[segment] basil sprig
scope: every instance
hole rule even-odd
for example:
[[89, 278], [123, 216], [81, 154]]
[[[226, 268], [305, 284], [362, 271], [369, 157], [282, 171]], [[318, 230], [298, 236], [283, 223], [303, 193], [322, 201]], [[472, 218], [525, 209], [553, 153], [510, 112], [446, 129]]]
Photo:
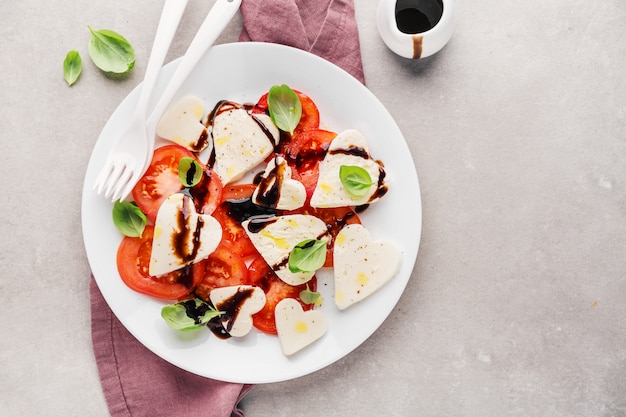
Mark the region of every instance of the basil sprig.
[[162, 317], [170, 328], [184, 332], [196, 330], [201, 328], [214, 318], [223, 313], [214, 309], [207, 303], [200, 299], [196, 298], [165, 306], [161, 310]]
[[371, 177], [367, 170], [359, 166], [341, 165], [339, 173], [341, 183], [350, 194], [358, 197], [365, 196], [373, 184]]
[[135, 63], [135, 53], [132, 46], [123, 36], [116, 32], [108, 29], [95, 30], [88, 26], [92, 36], [88, 45], [88, 51], [91, 58], [97, 67], [106, 72], [115, 73], [125, 73], [131, 70]]
[[268, 108], [271, 119], [280, 130], [290, 133], [292, 135], [302, 116], [302, 106], [298, 96], [289, 86], [284, 84], [271, 87], [268, 93]]
[[309, 287], [308, 282], [306, 285], [306, 289], [302, 290], [299, 294], [301, 301], [306, 304], [311, 304], [320, 305], [322, 300], [322, 297], [320, 293], [315, 291], [312, 291]]
[[178, 172], [179, 179], [185, 187], [192, 187], [198, 184], [202, 180], [203, 171], [201, 166], [194, 158], [190, 157], [182, 157], [179, 163]]
[[64, 74], [64, 78], [69, 86], [73, 85], [77, 80], [82, 70], [82, 59], [78, 51], [74, 50], [70, 50], [67, 54], [63, 64]]
[[311, 272], [315, 271], [323, 266], [326, 258], [327, 239], [307, 239], [296, 245], [289, 255], [288, 264], [289, 269], [292, 273], [301, 272]]
[[116, 201], [113, 207], [112, 215], [114, 224], [123, 235], [131, 237], [141, 237], [145, 228], [147, 220], [146, 216], [134, 202], [122, 201], [124, 202]]

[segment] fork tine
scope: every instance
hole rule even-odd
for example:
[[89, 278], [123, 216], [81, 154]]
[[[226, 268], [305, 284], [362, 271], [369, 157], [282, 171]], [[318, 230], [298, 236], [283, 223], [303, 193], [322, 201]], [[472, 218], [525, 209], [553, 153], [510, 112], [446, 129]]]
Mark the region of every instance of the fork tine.
[[105, 164], [100, 171], [96, 180], [94, 183], [93, 188], [97, 194], [102, 194], [103, 191], [113, 168], [110, 159], [108, 159]]
[[121, 176], [125, 167], [125, 164], [118, 161], [115, 161], [111, 172], [107, 180], [104, 191], [104, 196], [109, 199], [112, 197], [113, 191]]
[[129, 195], [137, 182], [139, 178], [139, 177], [138, 173], [133, 173], [133, 175], [122, 190], [119, 196], [119, 200], [121, 201], [126, 199]]
[[111, 200], [112, 202], [117, 201], [122, 201], [125, 197], [127, 195], [122, 192], [130, 185], [129, 181], [133, 175], [133, 169], [126, 165], [124, 171], [120, 175], [117, 181], [116, 186], [113, 190]]

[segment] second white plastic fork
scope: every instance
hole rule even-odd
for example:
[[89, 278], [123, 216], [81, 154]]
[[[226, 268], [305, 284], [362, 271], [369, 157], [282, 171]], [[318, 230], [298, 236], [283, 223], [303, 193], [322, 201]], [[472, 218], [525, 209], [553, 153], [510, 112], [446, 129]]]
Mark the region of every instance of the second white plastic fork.
[[[206, 52], [212, 46], [240, 8], [242, 0], [216, 0], [194, 37], [161, 96], [150, 115], [146, 123], [149, 136], [154, 138], [157, 124], [166, 109], [184, 82]], [[151, 161], [153, 149], [152, 148], [144, 166], [144, 171], [147, 169]]]

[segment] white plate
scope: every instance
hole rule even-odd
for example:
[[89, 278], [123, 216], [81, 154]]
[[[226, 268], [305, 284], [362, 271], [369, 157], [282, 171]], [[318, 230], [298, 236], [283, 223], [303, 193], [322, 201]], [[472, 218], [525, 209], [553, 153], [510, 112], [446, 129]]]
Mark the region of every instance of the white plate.
[[[118, 275], [115, 259], [121, 236], [112, 223], [111, 214], [112, 204], [92, 191], [92, 185], [116, 134], [129, 118], [138, 98], [138, 88], [134, 89], [119, 105], [105, 126], [95, 146], [89, 162], [83, 189], [82, 210], [83, 235], [88, 259], [99, 288], [114, 313], [127, 329], [151, 351], [173, 364], [192, 373], [218, 380], [245, 383], [268, 383], [296, 378], [313, 372], [331, 364], [351, 352], [368, 338], [383, 322], [398, 302], [411, 275], [418, 251], [421, 231], [421, 203], [419, 185], [413, 160], [402, 134], [389, 113], [371, 92], [345, 71], [316, 56], [300, 50], [275, 44], [255, 43], [235, 43], [216, 46], [211, 49], [181, 88], [178, 97], [191, 93], [205, 100], [209, 109], [220, 99], [229, 99], [240, 102], [254, 102], [273, 85], [284, 83], [309, 95], [319, 107], [322, 123], [330, 129], [336, 131], [353, 128], [360, 130], [368, 140], [372, 157], [384, 161], [391, 183], [387, 195], [360, 215], [362, 222], [370, 231], [374, 239], [386, 238], [395, 241], [403, 252], [403, 263], [399, 274], [383, 288], [369, 298], [341, 312], [334, 304], [332, 277], [329, 270], [318, 274], [320, 291], [325, 301], [321, 309], [328, 318], [329, 330], [322, 338], [289, 358], [283, 355], [277, 338], [254, 331], [240, 339], [219, 340], [207, 330], [185, 333], [170, 330], [160, 316], [161, 307], [166, 303], [134, 292], [125, 286]], [[164, 91], [165, 81], [173, 74], [177, 60], [164, 67], [154, 92]]]

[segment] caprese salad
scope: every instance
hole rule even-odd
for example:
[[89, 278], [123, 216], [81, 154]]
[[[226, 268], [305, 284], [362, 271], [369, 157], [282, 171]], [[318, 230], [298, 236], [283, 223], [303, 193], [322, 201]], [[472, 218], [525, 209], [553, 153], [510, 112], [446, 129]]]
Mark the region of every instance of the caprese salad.
[[374, 239], [358, 217], [360, 212], [384, 197], [389, 185], [384, 165], [370, 155], [366, 138], [356, 130], [336, 132], [321, 128], [319, 109], [310, 97], [285, 85], [275, 85], [254, 104], [222, 100], [207, 112], [203, 100], [192, 96], [184, 97], [165, 112], [157, 127], [157, 136], [172, 143], [156, 148], [149, 167], [132, 191], [132, 201], [116, 202], [113, 208], [113, 221], [124, 236], [117, 251], [117, 266], [121, 278], [128, 287], [143, 294], [173, 302], [162, 309], [162, 317], [170, 327], [185, 332], [207, 327], [220, 338], [243, 337], [253, 329], [278, 336], [284, 355], [291, 355], [323, 336], [329, 326], [319, 307], [322, 301], [317, 289], [316, 272], [322, 268], [333, 268], [334, 303], [341, 311], [366, 298], [393, 278], [401, 265], [401, 251], [392, 241]]

